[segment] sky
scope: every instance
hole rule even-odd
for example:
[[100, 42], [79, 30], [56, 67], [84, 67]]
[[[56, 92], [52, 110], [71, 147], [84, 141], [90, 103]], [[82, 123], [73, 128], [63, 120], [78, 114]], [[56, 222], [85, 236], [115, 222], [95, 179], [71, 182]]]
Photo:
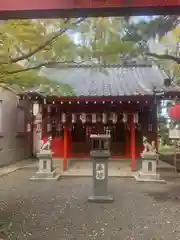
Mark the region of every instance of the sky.
[[133, 18], [132, 16], [132, 20], [137, 23], [142, 20], [149, 21], [153, 18], [157, 17], [155, 16], [134, 16]]

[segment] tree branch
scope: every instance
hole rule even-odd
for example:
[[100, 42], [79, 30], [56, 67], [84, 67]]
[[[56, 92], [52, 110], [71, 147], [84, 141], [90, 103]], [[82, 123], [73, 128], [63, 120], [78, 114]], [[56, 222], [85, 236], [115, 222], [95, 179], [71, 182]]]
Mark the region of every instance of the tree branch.
[[[69, 29], [65, 28], [63, 30], [62, 28], [59, 32], [55, 33], [55, 35], [54, 36], [47, 40], [32, 51], [28, 53], [21, 56], [15, 58], [11, 58], [10, 61], [10, 63], [16, 63], [23, 60], [28, 58], [32, 56], [38, 52], [44, 49], [47, 45], [52, 44], [50, 43], [58, 38], [68, 30]], [[71, 25], [75, 26], [83, 21], [84, 21], [85, 18], [81, 18], [79, 19], [73, 24]], [[0, 64], [8, 64], [9, 62], [1, 62], [0, 60]], [[63, 22], [66, 23], [70, 20], [68, 19], [67, 19]]]
[[180, 58], [172, 55], [166, 54], [160, 54], [150, 53], [146, 53], [146, 55], [157, 58], [158, 59], [167, 60], [171, 60], [177, 63], [178, 64], [180, 64]]
[[14, 74], [18, 73], [25, 72], [33, 70], [38, 69], [44, 66], [49, 67], [54, 67], [58, 65], [63, 65], [64, 68], [65, 66], [65, 64], [81, 64], [87, 60], [83, 60], [79, 62], [71, 61], [55, 61], [45, 62], [38, 65], [27, 68], [20, 69], [12, 71], [3, 71], [0, 73], [5, 74]]

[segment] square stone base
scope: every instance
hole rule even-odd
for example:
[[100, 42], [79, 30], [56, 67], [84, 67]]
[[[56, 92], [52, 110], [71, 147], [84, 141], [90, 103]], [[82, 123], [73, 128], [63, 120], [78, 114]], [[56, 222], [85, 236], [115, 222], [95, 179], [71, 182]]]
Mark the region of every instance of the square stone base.
[[51, 172], [39, 172], [39, 171], [35, 173], [37, 174], [29, 179], [32, 180], [55, 180], [57, 181], [60, 177], [60, 175], [57, 175], [55, 171]]
[[101, 203], [110, 203], [114, 201], [114, 198], [113, 197], [108, 195], [109, 196], [92, 196], [88, 198], [89, 203], [90, 202]]
[[136, 180], [136, 181], [141, 182], [155, 182], [162, 183], [166, 183], [166, 182], [165, 180], [160, 178], [160, 174], [155, 173], [157, 174], [155, 174], [145, 173], [141, 171], [140, 171], [134, 176]]

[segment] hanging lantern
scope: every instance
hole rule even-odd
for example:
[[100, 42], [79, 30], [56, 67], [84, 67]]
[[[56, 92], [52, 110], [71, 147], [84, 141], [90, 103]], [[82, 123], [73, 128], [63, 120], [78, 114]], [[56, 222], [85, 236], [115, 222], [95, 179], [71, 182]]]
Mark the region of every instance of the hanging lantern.
[[35, 116], [39, 113], [40, 107], [39, 108], [39, 103], [33, 103], [33, 115]]
[[117, 115], [118, 114], [114, 113], [112, 115], [112, 120], [113, 124], [116, 124], [117, 122]]
[[86, 123], [86, 114], [84, 113], [83, 112], [80, 116], [80, 119], [84, 125], [85, 121]]
[[92, 114], [92, 123], [96, 123], [96, 114]]
[[111, 112], [108, 116], [108, 121], [112, 121], [113, 119], [112, 118], [113, 116]]
[[57, 131], [60, 132], [61, 130], [61, 124], [59, 122], [57, 125]]
[[175, 121], [180, 121], [180, 103], [179, 103], [174, 106], [170, 108], [168, 113], [170, 118]]
[[92, 131], [91, 127], [86, 127], [86, 136], [89, 137], [90, 136]]
[[52, 128], [51, 123], [47, 123], [47, 132], [51, 132]]
[[36, 131], [37, 132], [39, 132], [37, 133], [41, 132], [42, 128], [42, 126], [40, 122], [38, 124], [37, 122]]
[[101, 122], [101, 116], [100, 113], [97, 117], [97, 122]]
[[72, 123], [75, 123], [76, 121], [76, 115], [74, 114], [72, 114]]
[[123, 113], [123, 118], [122, 119], [123, 123], [127, 123], [128, 119], [127, 113]]
[[62, 113], [61, 118], [61, 122], [64, 123], [66, 122], [66, 114], [64, 113]]
[[88, 114], [86, 116], [86, 122], [91, 122], [92, 116]]
[[31, 132], [31, 124], [29, 123], [27, 123], [27, 132]]
[[106, 124], [107, 122], [107, 117], [106, 113], [103, 113], [102, 116], [102, 120], [103, 124]]
[[49, 104], [47, 107], [47, 112], [50, 113], [51, 111], [51, 106]]
[[151, 132], [152, 132], [152, 124], [148, 124], [148, 131]]
[[105, 134], [110, 135], [111, 133], [111, 131], [109, 127], [104, 127], [104, 130]]
[[42, 120], [42, 115], [39, 111], [37, 115], [36, 113], [35, 122], [38, 123], [40, 122], [41, 124]]
[[138, 113], [134, 113], [133, 116], [133, 122], [136, 124], [138, 124], [139, 120], [139, 117]]

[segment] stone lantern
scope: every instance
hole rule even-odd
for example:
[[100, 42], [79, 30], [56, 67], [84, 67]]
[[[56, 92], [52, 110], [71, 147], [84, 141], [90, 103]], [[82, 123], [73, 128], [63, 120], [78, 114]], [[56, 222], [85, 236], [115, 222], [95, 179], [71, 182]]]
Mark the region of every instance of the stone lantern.
[[91, 158], [93, 163], [93, 195], [88, 198], [89, 201], [93, 202], [97, 202], [106, 203], [114, 201], [114, 198], [108, 194], [108, 163], [110, 155], [109, 143], [110, 141], [111, 136], [109, 135], [100, 134], [96, 135], [92, 134], [90, 137], [92, 142], [92, 149], [90, 153]]

